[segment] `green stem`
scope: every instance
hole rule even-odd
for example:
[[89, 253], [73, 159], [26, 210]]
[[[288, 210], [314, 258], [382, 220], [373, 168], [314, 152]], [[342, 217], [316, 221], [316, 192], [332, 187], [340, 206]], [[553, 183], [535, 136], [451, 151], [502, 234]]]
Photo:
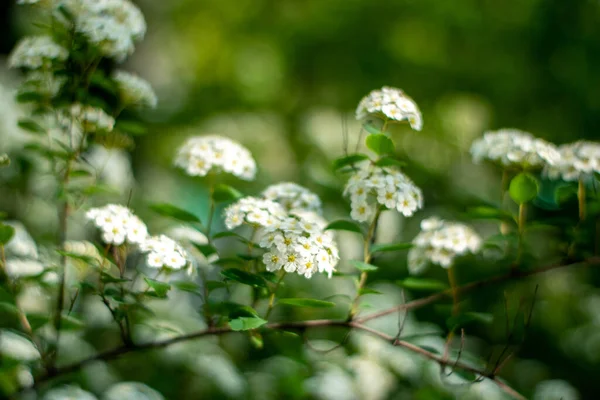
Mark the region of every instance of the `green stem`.
[[586, 194], [585, 185], [583, 179], [584, 178], [580, 178], [578, 182], [578, 194], [577, 192], [578, 197], [579, 213], [579, 217], [580, 223], [584, 221], [586, 217]]
[[518, 267], [521, 262], [523, 254], [524, 248], [523, 250], [524, 244], [524, 235], [526, 223], [526, 203], [519, 203], [518, 220], [518, 237], [517, 252], [517, 256], [514, 264], [513, 265], [513, 269]]
[[286, 271], [282, 269], [279, 278], [270, 294], [268, 306], [264, 319], [267, 321], [274, 307], [275, 303], [275, 299], [276, 293], [280, 286], [286, 274]]
[[[510, 181], [510, 174], [507, 169], [503, 169], [502, 176], [501, 190], [500, 201], [500, 211], [505, 209], [504, 205], [504, 201], [505, 195], [508, 190]], [[510, 229], [509, 224], [505, 221], [500, 221], [500, 231], [503, 235], [509, 233]]]
[[454, 268], [455, 267], [451, 266], [447, 269], [448, 279], [452, 293], [453, 305], [452, 311], [453, 315], [457, 315], [459, 310], [459, 299], [458, 297], [459, 293], [457, 289], [457, 284], [455, 275]]

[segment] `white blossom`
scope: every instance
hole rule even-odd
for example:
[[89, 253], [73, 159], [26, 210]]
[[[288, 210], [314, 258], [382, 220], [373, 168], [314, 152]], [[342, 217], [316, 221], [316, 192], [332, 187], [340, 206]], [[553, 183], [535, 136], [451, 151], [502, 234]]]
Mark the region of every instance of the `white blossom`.
[[356, 119], [363, 120], [372, 115], [382, 117], [388, 120], [399, 121], [408, 121], [411, 127], [419, 132], [422, 128], [423, 122], [421, 113], [415, 102], [400, 89], [389, 87], [384, 87], [381, 89], [373, 90], [359, 102], [356, 112]]
[[164, 400], [164, 397], [160, 393], [146, 385], [138, 382], [121, 382], [112, 386], [102, 394], [102, 400], [121, 400], [125, 399], [130, 400]]
[[91, 133], [99, 131], [102, 132], [110, 132], [114, 129], [115, 120], [112, 116], [108, 115], [103, 109], [87, 105], [83, 105], [78, 103], [73, 105], [72, 105], [69, 111], [73, 118], [77, 121], [84, 132]]
[[74, 385], [65, 385], [49, 390], [42, 398], [42, 400], [97, 400], [97, 397], [91, 393], [84, 390]]
[[580, 396], [577, 390], [569, 383], [563, 380], [554, 379], [556, 380], [551, 380], [543, 381], [536, 385], [533, 397], [533, 400], [579, 400]]
[[216, 135], [201, 136], [189, 138], [180, 148], [177, 156], [175, 160], [175, 165], [180, 167], [185, 170], [188, 175], [195, 176], [205, 176], [212, 170], [223, 171], [245, 180], [253, 180], [256, 173], [256, 164], [251, 154], [247, 149], [236, 142], [224, 137]]
[[43, 264], [39, 260], [29, 259], [9, 258], [6, 262], [6, 271], [7, 275], [14, 279], [15, 278], [23, 277], [28, 276], [35, 276], [41, 274], [45, 269]]
[[41, 357], [38, 350], [30, 340], [22, 336], [3, 328], [0, 332], [0, 356], [10, 358], [21, 361], [28, 362], [39, 360]]
[[549, 177], [553, 179], [561, 179], [567, 181], [576, 181], [584, 177], [594, 173], [600, 173], [600, 143], [585, 141], [579, 141], [572, 143], [559, 146], [558, 150], [561, 156], [559, 161], [553, 164], [547, 164], [543, 172]]
[[68, 56], [68, 50], [58, 44], [49, 36], [29, 36], [20, 40], [12, 51], [9, 57], [8, 62], [9, 67], [14, 68], [19, 68], [36, 69], [44, 67], [49, 67], [53, 61], [65, 61]]
[[125, 104], [130, 105], [141, 106], [153, 108], [157, 106], [158, 99], [150, 83], [134, 74], [129, 73], [125, 71], [118, 70], [113, 75], [113, 79], [117, 84], [121, 98]]
[[282, 205], [286, 210], [291, 212], [296, 211], [312, 211], [321, 214], [322, 212], [322, 206], [320, 198], [317, 195], [306, 188], [295, 183], [289, 182], [282, 182], [268, 187], [262, 192], [262, 196], [267, 199], [274, 201]]
[[126, 192], [134, 185], [135, 181], [133, 174], [131, 163], [129, 155], [125, 150], [113, 148], [108, 149], [103, 146], [97, 145], [90, 146], [89, 152], [84, 157], [87, 164], [92, 167], [92, 171], [100, 181], [117, 190], [122, 193]]
[[143, 15], [138, 7], [128, 0], [63, 0], [61, 4], [73, 17], [74, 29], [85, 36], [106, 57], [112, 58], [121, 63], [128, 55], [132, 54], [135, 48], [135, 42], [143, 38], [146, 31], [146, 23]]
[[140, 244], [146, 240], [148, 233], [146, 225], [126, 207], [114, 204], [110, 204], [101, 208], [94, 208], [89, 210], [86, 215], [88, 219], [94, 221], [95, 226], [101, 231], [102, 239], [105, 243], [115, 245], [121, 245], [125, 243], [136, 244]]
[[176, 242], [172, 239], [164, 235], [150, 237], [140, 244], [140, 250], [145, 253], [147, 253], [147, 266], [154, 268], [167, 268], [175, 270], [179, 270], [185, 267], [189, 262], [186, 251]]
[[4, 225], [11, 225], [14, 229], [14, 234], [10, 241], [4, 246], [6, 257], [14, 257], [36, 259], [38, 258], [38, 250], [35, 242], [22, 223], [18, 221], [4, 221]]
[[244, 197], [226, 208], [224, 212], [225, 218], [225, 226], [230, 230], [235, 228], [245, 223], [257, 227], [270, 227], [277, 224], [281, 224], [285, 219], [287, 214], [281, 205], [273, 201], [252, 197]]
[[21, 86], [20, 91], [23, 92], [35, 92], [45, 97], [52, 98], [57, 95], [67, 80], [66, 76], [59, 76], [48, 70], [35, 70], [26, 75], [25, 80]]
[[454, 222], [445, 221], [436, 217], [432, 217], [421, 221], [421, 227], [422, 231], [417, 235], [413, 241], [413, 246], [408, 254], [408, 269], [411, 274], [417, 274], [423, 271], [429, 263], [437, 264], [444, 268], [448, 268], [452, 266], [456, 257], [470, 253], [476, 253], [480, 248], [482, 243], [481, 239], [473, 229], [463, 224]]
[[554, 145], [541, 139], [535, 137], [529, 133], [513, 129], [502, 129], [497, 131], [489, 131], [484, 133], [483, 137], [476, 140], [472, 145], [470, 150], [474, 162], [478, 163], [483, 160], [487, 160], [498, 163], [505, 167], [517, 166], [518, 167], [541, 167], [546, 164], [554, 165], [560, 161], [560, 154]]
[[407, 217], [412, 215], [423, 206], [422, 192], [408, 177], [395, 167], [380, 167], [373, 164], [369, 160], [356, 164], [357, 171], [350, 177], [343, 193], [351, 198], [351, 218], [360, 222], [368, 221], [376, 212], [378, 207], [385, 207], [389, 209], [395, 209]]

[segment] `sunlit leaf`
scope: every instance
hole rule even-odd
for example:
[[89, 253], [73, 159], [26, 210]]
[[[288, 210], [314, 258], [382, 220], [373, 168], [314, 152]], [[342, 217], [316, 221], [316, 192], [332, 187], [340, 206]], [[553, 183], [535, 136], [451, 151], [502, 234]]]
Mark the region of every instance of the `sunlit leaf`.
[[149, 286], [153, 289], [155, 294], [159, 297], [162, 298], [166, 297], [167, 293], [171, 289], [171, 285], [166, 283], [145, 277], [144, 278], [144, 279]]
[[519, 204], [523, 204], [528, 202], [532, 200], [537, 196], [539, 189], [539, 184], [536, 178], [532, 175], [528, 173], [520, 173], [512, 179], [510, 184], [509, 191], [511, 197], [515, 202]]
[[325, 230], [341, 230], [353, 232], [363, 234], [361, 226], [357, 223], [353, 221], [347, 220], [337, 220], [328, 224], [325, 228]]
[[378, 269], [378, 267], [374, 265], [366, 263], [361, 261], [355, 260], [350, 260], [350, 264], [356, 268], [364, 272], [369, 271], [374, 271]]
[[236, 331], [240, 331], [254, 329], [259, 327], [267, 323], [267, 321], [261, 318], [257, 317], [240, 317], [233, 320], [229, 321], [229, 325], [232, 330]]
[[366, 139], [366, 144], [369, 149], [380, 155], [392, 153], [394, 152], [395, 148], [393, 141], [385, 134], [378, 133], [376, 134], [370, 134]]
[[407, 279], [397, 281], [399, 285], [405, 288], [410, 290], [431, 291], [439, 291], [446, 290], [449, 286], [444, 282], [432, 279], [421, 278], [411, 277], [405, 278]]
[[233, 201], [243, 197], [243, 194], [236, 189], [228, 185], [222, 184], [218, 184], [215, 188], [212, 196], [215, 202], [222, 202]]
[[291, 306], [301, 307], [316, 308], [328, 308], [335, 307], [335, 303], [321, 300], [304, 298], [282, 298], [277, 301], [278, 304], [283, 304]]
[[221, 274], [228, 279], [244, 284], [257, 287], [267, 287], [265, 280], [259, 276], [239, 269], [234, 268], [230, 268], [221, 271]]
[[184, 222], [200, 222], [199, 218], [193, 214], [189, 212], [171, 204], [165, 203], [158, 203], [150, 205], [150, 208], [157, 213], [162, 216], [168, 217]]

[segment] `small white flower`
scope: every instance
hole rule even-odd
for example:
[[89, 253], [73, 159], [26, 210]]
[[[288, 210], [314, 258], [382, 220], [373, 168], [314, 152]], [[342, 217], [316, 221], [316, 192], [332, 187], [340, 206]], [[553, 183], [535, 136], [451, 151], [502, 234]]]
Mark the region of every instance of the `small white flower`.
[[44, 67], [49, 67], [53, 61], [61, 62], [66, 60], [68, 56], [68, 50], [58, 44], [49, 36], [29, 36], [20, 40], [12, 51], [9, 57], [8, 62], [9, 67], [14, 68], [38, 69]]
[[248, 180], [253, 180], [256, 173], [256, 164], [251, 154], [246, 148], [235, 142], [225, 137], [214, 135], [189, 138], [180, 148], [175, 161], [175, 165], [185, 170], [188, 175], [195, 176], [206, 176], [210, 170], [223, 171], [229, 173], [241, 179]]
[[29, 276], [35, 276], [41, 274], [45, 269], [44, 265], [40, 261], [29, 259], [9, 258], [6, 262], [6, 272], [11, 278], [15, 278]]
[[280, 254], [268, 252], [263, 255], [263, 261], [268, 271], [274, 272], [282, 268], [283, 264], [283, 259], [282, 261]]
[[177, 243], [172, 239], [164, 235], [149, 237], [140, 244], [140, 251], [148, 254], [146, 260], [149, 267], [158, 268], [166, 268], [175, 270], [179, 270], [185, 267], [189, 262], [186, 251]]
[[269, 186], [263, 191], [262, 196], [267, 199], [280, 204], [289, 212], [300, 211], [312, 211], [321, 214], [321, 201], [318, 196], [307, 189], [297, 184], [289, 182], [284, 182]]
[[285, 210], [278, 204], [270, 200], [265, 200], [253, 197], [244, 197], [226, 208], [224, 212], [225, 216], [225, 224], [228, 229], [233, 229], [245, 223], [253, 226], [266, 228], [271, 227], [282, 221], [286, 216]]
[[148, 234], [146, 225], [126, 207], [114, 204], [110, 204], [104, 207], [91, 209], [85, 214], [88, 219], [93, 220], [96, 227], [100, 229], [103, 241], [108, 244], [120, 245], [126, 242], [132, 244], [139, 244], [145, 241]]
[[106, 113], [103, 109], [86, 105], [78, 104], [74, 104], [70, 109], [71, 114], [80, 125], [82, 130], [89, 133], [100, 132], [110, 132], [114, 129], [115, 122], [114, 118]]
[[400, 89], [389, 87], [384, 87], [381, 89], [372, 91], [360, 101], [356, 111], [356, 119], [363, 120], [372, 115], [382, 117], [395, 121], [407, 121], [414, 130], [421, 131], [423, 123], [421, 113], [415, 102]]
[[39, 360], [41, 357], [39, 351], [29, 339], [5, 329], [1, 329], [0, 332], [0, 356], [7, 357], [24, 362], [30, 362]]
[[551, 178], [555, 179], [559, 178], [565, 181], [576, 181], [593, 173], [600, 173], [600, 143], [585, 141], [576, 142], [559, 146], [558, 150], [561, 156], [559, 161], [555, 163], [545, 165], [544, 174]]
[[113, 78], [117, 84], [121, 98], [127, 105], [141, 106], [155, 108], [158, 101], [157, 97], [150, 83], [143, 79], [133, 74], [120, 70], [113, 73]]

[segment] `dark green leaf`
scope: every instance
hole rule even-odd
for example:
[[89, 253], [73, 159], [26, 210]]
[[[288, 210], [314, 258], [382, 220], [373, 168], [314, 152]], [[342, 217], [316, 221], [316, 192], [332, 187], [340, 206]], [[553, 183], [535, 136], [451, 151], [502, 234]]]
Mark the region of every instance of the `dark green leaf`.
[[368, 156], [364, 154], [360, 154], [356, 153], [358, 154], [351, 154], [347, 156], [336, 159], [333, 162], [333, 167], [334, 171], [336, 171], [344, 167], [353, 165], [354, 164], [360, 161], [368, 159]]
[[20, 312], [18, 308], [15, 304], [8, 302], [0, 302], [0, 313], [2, 313], [15, 316], [19, 316]]
[[378, 267], [361, 261], [356, 260], [352, 260], [351, 259], [350, 264], [356, 268], [362, 271], [374, 271], [378, 269]]
[[65, 313], [62, 314], [61, 323], [61, 329], [68, 330], [76, 330], [81, 329], [85, 327], [85, 325], [83, 321], [71, 315], [68, 315]]
[[16, 97], [16, 101], [20, 103], [37, 102], [41, 102], [44, 100], [44, 96], [41, 94], [37, 92], [19, 92]]
[[237, 282], [248, 285], [258, 287], [267, 287], [266, 281], [261, 277], [257, 275], [238, 269], [234, 268], [229, 268], [220, 272], [224, 277]]
[[261, 318], [257, 317], [242, 317], [229, 321], [229, 324], [232, 330], [237, 331], [241, 331], [253, 329], [257, 328], [267, 323], [267, 321]]
[[412, 243], [391, 243], [389, 244], [375, 244], [371, 246], [371, 251], [372, 253], [381, 252], [388, 252], [404, 250], [409, 249], [412, 247]]
[[519, 174], [512, 179], [510, 184], [509, 191], [511, 198], [518, 204], [523, 204], [528, 202], [532, 200], [537, 196], [539, 189], [539, 184], [536, 178], [530, 174], [524, 172]]
[[454, 330], [469, 325], [473, 323], [481, 323], [490, 324], [493, 320], [493, 315], [485, 313], [471, 312], [467, 312], [452, 316], [446, 320], [446, 324], [449, 330]]
[[366, 138], [366, 144], [369, 149], [380, 155], [392, 153], [394, 152], [395, 148], [393, 141], [386, 135], [381, 133], [371, 134]]
[[444, 282], [440, 281], [431, 279], [409, 277], [403, 280], [397, 281], [399, 285], [407, 289], [411, 290], [434, 291], [439, 291], [446, 290], [449, 286]]
[[120, 120], [115, 124], [115, 129], [123, 133], [135, 136], [143, 135], [147, 133], [147, 127], [142, 123], [138, 121], [134, 121], [130, 120], [128, 121]]
[[469, 382], [475, 382], [479, 376], [474, 373], [470, 371], [463, 370], [459, 368], [453, 368], [453, 373], [459, 376]]
[[149, 206], [155, 212], [162, 216], [169, 217], [180, 221], [187, 222], [200, 222], [199, 218], [193, 214], [178, 207], [171, 204], [165, 203], [157, 203]]
[[251, 307], [233, 302], [226, 301], [222, 302], [209, 302], [209, 309], [211, 313], [216, 314], [224, 315], [231, 319], [242, 317], [259, 317], [256, 311]]
[[167, 293], [171, 289], [171, 285], [166, 283], [155, 280], [145, 277], [144, 279], [149, 286], [154, 290], [154, 292], [158, 297], [162, 298], [166, 297]]
[[15, 231], [13, 227], [9, 225], [3, 224], [0, 223], [0, 245], [4, 245], [8, 243], [12, 238], [14, 235]]
[[206, 283], [205, 283], [208, 290], [210, 291], [221, 288], [227, 287], [227, 285], [225, 282], [219, 281], [206, 281]]
[[75, 253], [72, 253], [60, 250], [56, 250], [58, 254], [71, 259], [83, 262], [87, 264], [96, 264], [96, 259], [90, 256], [83, 255]]
[[212, 255], [217, 253], [217, 250], [213, 245], [209, 244], [197, 244], [193, 243], [194, 247], [200, 251], [204, 256], [208, 258]]
[[48, 314], [41, 314], [35, 313], [33, 314], [27, 314], [27, 319], [33, 331], [34, 331], [44, 326], [50, 321], [50, 317], [52, 317]]
[[33, 133], [43, 134], [46, 133], [46, 130], [36, 122], [34, 120], [30, 119], [21, 119], [18, 121], [18, 125], [20, 128]]
[[506, 211], [498, 209], [493, 207], [485, 206], [479, 206], [472, 208], [468, 209], [467, 214], [470, 218], [479, 219], [486, 219], [508, 221], [515, 221], [512, 215]]
[[201, 293], [200, 289], [201, 289], [199, 285], [197, 283], [189, 281], [185, 281], [181, 280], [183, 281], [175, 281], [171, 282], [171, 285], [182, 291], [188, 292], [196, 294], [200, 294]]
[[222, 202], [233, 201], [243, 197], [243, 194], [236, 189], [228, 185], [222, 184], [218, 184], [215, 188], [212, 196], [215, 202]]
[[318, 308], [328, 308], [335, 307], [335, 303], [321, 300], [302, 298], [282, 298], [277, 301], [278, 304], [282, 304], [299, 307]]
[[92, 185], [85, 188], [81, 191], [82, 194], [87, 196], [100, 195], [115, 195], [119, 194], [118, 190], [112, 187], [105, 185], [99, 184], [95, 184], [97, 185]]
[[359, 233], [363, 234], [361, 226], [357, 223], [353, 221], [347, 220], [337, 220], [328, 224], [325, 228], [325, 230], [341, 230]]
[[115, 277], [105, 272], [101, 272], [101, 279], [103, 283], [122, 283], [127, 282], [130, 280], [128, 279]]

